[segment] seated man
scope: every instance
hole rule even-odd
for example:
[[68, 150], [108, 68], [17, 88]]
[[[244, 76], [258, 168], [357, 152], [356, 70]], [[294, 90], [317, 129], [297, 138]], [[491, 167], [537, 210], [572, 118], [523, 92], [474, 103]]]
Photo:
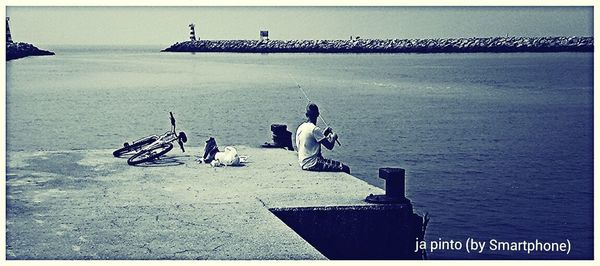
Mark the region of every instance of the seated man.
[[296, 145], [298, 150], [299, 162], [302, 169], [312, 171], [320, 171], [343, 172], [350, 173], [350, 168], [340, 162], [323, 158], [321, 152], [321, 144], [330, 150], [332, 150], [338, 137], [336, 133], [335, 134], [329, 126], [324, 131], [316, 125], [319, 114], [319, 110], [317, 105], [313, 103], [309, 103], [306, 110], [306, 114], [308, 121], [299, 126], [296, 132]]

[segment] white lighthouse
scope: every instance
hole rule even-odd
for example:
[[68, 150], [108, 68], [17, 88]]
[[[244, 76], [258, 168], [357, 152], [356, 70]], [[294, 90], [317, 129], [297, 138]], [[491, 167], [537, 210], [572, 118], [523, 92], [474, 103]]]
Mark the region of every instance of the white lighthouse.
[[190, 40], [192, 41], [196, 41], [195, 30], [195, 24], [191, 23], [193, 24], [189, 24], [190, 30]]
[[6, 42], [9, 43], [13, 43], [10, 31], [9, 24], [9, 17], [6, 17]]

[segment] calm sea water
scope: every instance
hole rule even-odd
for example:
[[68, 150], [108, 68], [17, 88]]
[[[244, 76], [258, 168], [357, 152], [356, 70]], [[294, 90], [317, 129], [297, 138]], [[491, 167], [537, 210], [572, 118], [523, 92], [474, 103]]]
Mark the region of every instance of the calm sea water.
[[220, 145], [258, 145], [270, 140], [270, 123], [284, 123], [293, 131], [303, 121], [306, 101], [291, 76], [299, 82], [311, 99], [318, 104], [325, 119], [339, 134], [342, 145], [324, 155], [349, 163], [355, 176], [382, 187], [377, 171], [378, 167], [397, 166], [407, 169], [407, 194], [418, 213], [428, 212], [431, 218], [426, 237], [430, 240], [452, 240], [464, 242], [470, 237], [481, 240], [565, 242], [568, 238], [572, 245], [571, 254], [484, 251], [483, 255], [449, 250], [429, 253], [429, 258], [593, 258], [593, 55], [589, 53], [505, 54], [376, 54], [372, 55], [278, 54], [203, 54], [159, 53], [160, 47], [111, 48], [107, 47], [50, 47], [57, 56], [29, 58], [7, 62], [7, 155], [14, 151], [117, 148], [126, 140], [168, 130], [168, 111], [174, 111], [180, 129], [187, 132], [191, 146], [202, 146], [209, 136], [214, 136]]

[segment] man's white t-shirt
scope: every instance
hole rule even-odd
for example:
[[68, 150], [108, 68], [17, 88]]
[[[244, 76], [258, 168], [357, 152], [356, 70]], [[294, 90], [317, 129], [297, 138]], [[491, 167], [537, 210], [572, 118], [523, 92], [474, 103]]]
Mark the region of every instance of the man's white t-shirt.
[[305, 122], [299, 126], [296, 132], [296, 147], [297, 145], [299, 163], [302, 169], [307, 169], [315, 165], [317, 161], [317, 158], [321, 156], [321, 145], [319, 142], [326, 138], [324, 134], [322, 129], [310, 122]]

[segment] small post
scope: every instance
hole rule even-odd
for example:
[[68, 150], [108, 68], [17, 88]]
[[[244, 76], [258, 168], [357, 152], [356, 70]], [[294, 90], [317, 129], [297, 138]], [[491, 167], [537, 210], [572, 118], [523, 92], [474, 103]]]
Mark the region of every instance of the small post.
[[375, 195], [371, 194], [366, 197], [365, 201], [371, 203], [385, 204], [398, 203], [406, 203], [410, 204], [410, 200], [405, 197], [405, 170], [401, 168], [379, 168], [379, 177], [385, 180], [385, 195]]
[[386, 180], [385, 183], [385, 187], [386, 195], [390, 197], [399, 198], [405, 198], [405, 170], [401, 168], [379, 168], [379, 177]]

